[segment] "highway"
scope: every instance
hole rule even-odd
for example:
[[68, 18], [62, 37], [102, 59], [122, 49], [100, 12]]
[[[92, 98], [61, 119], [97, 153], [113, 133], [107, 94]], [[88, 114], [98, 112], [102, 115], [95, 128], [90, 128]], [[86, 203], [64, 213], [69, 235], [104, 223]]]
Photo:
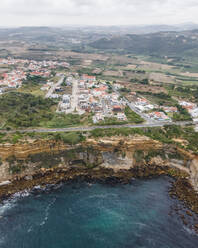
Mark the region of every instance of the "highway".
[[169, 122], [171, 123], [165, 122], [152, 123], [134, 124], [117, 125], [101, 126], [85, 126], [77, 127], [59, 128], [54, 128], [50, 129], [44, 128], [30, 129], [12, 130], [9, 131], [5, 130], [0, 130], [0, 133], [15, 133], [16, 131], [21, 133], [25, 133], [32, 132], [39, 133], [58, 132], [68, 132], [77, 131], [82, 132], [91, 131], [97, 129], [104, 129], [117, 128], [115, 129], [124, 128], [139, 128], [158, 127], [162, 127], [166, 125], [174, 125], [183, 126], [195, 124], [198, 124], [191, 121], [186, 121], [184, 122]]

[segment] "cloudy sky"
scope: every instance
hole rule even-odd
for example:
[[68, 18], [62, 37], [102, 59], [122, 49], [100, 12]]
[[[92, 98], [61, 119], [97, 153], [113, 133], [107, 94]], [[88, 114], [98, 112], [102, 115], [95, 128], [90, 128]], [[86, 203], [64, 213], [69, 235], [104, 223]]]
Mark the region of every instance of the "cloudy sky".
[[198, 23], [198, 0], [0, 0], [0, 26], [32, 26], [45, 25], [56, 26], [72, 24], [82, 25], [86, 24], [91, 25], [125, 25], [148, 24], [174, 24], [188, 22], [193, 22]]

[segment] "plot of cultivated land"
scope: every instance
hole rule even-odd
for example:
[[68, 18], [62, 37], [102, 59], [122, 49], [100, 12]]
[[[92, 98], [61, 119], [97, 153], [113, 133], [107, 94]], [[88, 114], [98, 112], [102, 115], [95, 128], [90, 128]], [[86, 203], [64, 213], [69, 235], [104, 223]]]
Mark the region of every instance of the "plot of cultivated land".
[[93, 61], [91, 60], [83, 60], [83, 65], [84, 65], [88, 66], [92, 64]]
[[178, 74], [180, 75], [191, 78], [198, 78], [198, 73], [191, 73], [187, 72], [186, 73], [182, 73]]
[[98, 60], [102, 61], [106, 61], [110, 58], [109, 57], [104, 55], [98, 54], [90, 54], [82, 53], [78, 53], [67, 51], [60, 51], [56, 52], [56, 55], [61, 57], [70, 58], [78, 58], [86, 60], [91, 60], [95, 61]]
[[2, 68], [1, 66], [0, 68], [0, 73], [8, 72], [8, 70], [9, 72], [8, 67]]
[[131, 64], [127, 65], [128, 66], [124, 69], [130, 70], [133, 70], [137, 68], [137, 65]]
[[26, 87], [24, 86], [18, 89], [17, 91], [21, 93], [25, 93], [34, 95], [35, 96], [39, 96], [44, 97], [45, 95], [45, 91], [40, 90], [40, 89], [42, 85], [38, 85], [36, 86], [32, 86], [28, 87], [28, 86]]
[[58, 93], [58, 94], [62, 95], [67, 94], [68, 95], [72, 95], [72, 86], [66, 86], [62, 87], [63, 91]]
[[167, 91], [164, 87], [158, 86], [143, 85], [139, 84], [130, 84], [132, 85], [128, 85], [128, 88], [132, 89], [130, 90], [137, 92], [135, 91], [144, 92], [150, 92], [155, 94], [162, 93], [167, 93]]
[[151, 62], [141, 61], [138, 67], [138, 69], [155, 71], [158, 70], [170, 70], [175, 68], [176, 67], [164, 64], [157, 63]]
[[155, 82], [158, 83], [174, 83], [176, 81], [174, 76], [166, 75], [162, 73], [151, 73], [149, 77], [150, 80]]
[[110, 61], [111, 64], [116, 64], [128, 66], [126, 65], [130, 64], [135, 64], [137, 63], [137, 59], [130, 58], [126, 56], [111, 56]]
[[147, 73], [138, 73], [131, 71], [124, 71], [124, 76], [130, 80], [133, 79], [141, 80], [145, 79], [149, 77], [149, 74]]
[[9, 51], [12, 55], [13, 57], [14, 55], [18, 56], [22, 55], [22, 56], [27, 53], [27, 52], [25, 47], [9, 47], [8, 51], [9, 49]]
[[92, 73], [93, 74], [99, 74], [103, 71], [101, 70], [103, 69], [97, 68], [93, 70]]
[[128, 94], [125, 96], [129, 102], [136, 102], [138, 97], [130, 94]]
[[107, 76], [113, 76], [122, 77], [123, 76], [123, 72], [121, 71], [106, 71], [102, 73], [104, 74], [102, 75]]

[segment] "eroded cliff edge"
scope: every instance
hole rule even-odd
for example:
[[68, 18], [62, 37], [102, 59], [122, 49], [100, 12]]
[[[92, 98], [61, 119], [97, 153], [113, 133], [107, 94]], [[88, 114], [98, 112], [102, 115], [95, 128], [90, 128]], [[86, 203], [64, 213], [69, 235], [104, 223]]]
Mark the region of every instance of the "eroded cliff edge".
[[195, 189], [198, 190], [198, 157], [192, 153], [184, 150], [174, 145], [166, 145], [144, 136], [135, 135], [130, 137], [107, 137], [96, 139], [89, 139], [79, 144], [73, 146], [65, 144], [63, 142], [52, 140], [33, 140], [25, 143], [10, 145], [12, 144], [0, 144], [0, 183], [9, 180], [13, 180], [24, 177], [29, 178], [40, 171], [45, 171], [57, 168], [62, 168], [66, 169], [75, 168], [87, 169], [96, 168], [102, 168], [113, 169], [114, 171], [125, 170], [138, 167], [147, 166], [154, 166], [176, 168], [188, 174], [190, 181]]
[[[163, 175], [167, 175], [175, 178], [169, 193], [172, 197], [176, 197], [181, 200], [190, 209], [198, 215], [198, 157], [193, 153], [180, 148], [173, 144], [168, 145], [144, 136], [135, 135], [126, 137], [119, 136], [94, 139], [95, 138], [88, 138], [84, 141], [75, 145], [68, 145], [61, 141], [51, 140], [30, 140], [15, 144], [0, 144], [0, 202], [17, 192], [27, 190], [31, 190], [37, 186], [45, 188], [48, 185], [54, 185], [64, 182], [86, 181], [91, 183], [96, 182], [112, 184], [123, 183], [129, 183], [135, 178], [146, 178]], [[193, 228], [198, 234], [198, 224], [194, 224]], [[187, 225], [185, 218], [182, 221]]]

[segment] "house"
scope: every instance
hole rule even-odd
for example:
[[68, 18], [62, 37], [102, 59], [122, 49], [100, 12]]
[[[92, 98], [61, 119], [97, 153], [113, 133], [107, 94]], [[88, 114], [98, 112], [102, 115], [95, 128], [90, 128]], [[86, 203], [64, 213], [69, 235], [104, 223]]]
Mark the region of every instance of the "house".
[[178, 112], [178, 111], [177, 107], [162, 107], [163, 110], [167, 113], [174, 113]]
[[198, 108], [195, 108], [189, 111], [189, 112], [193, 118], [197, 118], [198, 116]]
[[57, 94], [52, 94], [52, 96], [51, 94], [49, 98], [56, 99], [57, 99], [61, 96]]
[[153, 113], [148, 114], [149, 117], [159, 121], [168, 121], [171, 119], [163, 112], [151, 112]]
[[122, 112], [122, 107], [119, 105], [114, 105], [113, 108], [113, 112], [119, 113], [117, 112]]
[[117, 119], [122, 121], [126, 121], [127, 119], [126, 115], [123, 113], [118, 113], [117, 115]]
[[50, 87], [47, 85], [43, 85], [43, 87], [39, 88], [43, 91], [45, 91], [49, 90]]
[[104, 115], [101, 113], [96, 113], [94, 117], [93, 115], [93, 122], [94, 124], [99, 122], [100, 121], [104, 121]]
[[70, 103], [61, 103], [59, 106], [60, 110], [62, 111], [66, 111], [68, 108], [69, 110], [71, 106]]
[[71, 100], [70, 95], [66, 95], [66, 94], [62, 96], [63, 103], [70, 103]]
[[92, 81], [96, 81], [96, 77], [94, 76], [90, 76], [86, 74], [83, 74], [82, 76], [82, 80], [88, 81], [88, 82]]

